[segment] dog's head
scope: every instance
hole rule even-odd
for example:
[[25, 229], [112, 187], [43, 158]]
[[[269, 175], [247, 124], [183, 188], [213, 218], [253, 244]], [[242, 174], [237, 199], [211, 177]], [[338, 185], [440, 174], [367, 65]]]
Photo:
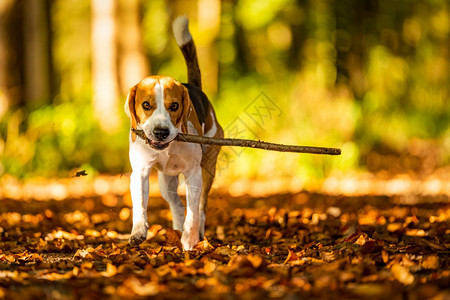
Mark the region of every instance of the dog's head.
[[[130, 89], [125, 105], [125, 110], [131, 121], [131, 127], [137, 129], [142, 129], [147, 137], [151, 141], [150, 146], [159, 150], [165, 149], [169, 144], [177, 135], [180, 130], [185, 131], [189, 116], [191, 103], [187, 89], [180, 83], [171, 77], [161, 76], [151, 76], [146, 78]], [[136, 135], [132, 132], [132, 141], [135, 141]]]

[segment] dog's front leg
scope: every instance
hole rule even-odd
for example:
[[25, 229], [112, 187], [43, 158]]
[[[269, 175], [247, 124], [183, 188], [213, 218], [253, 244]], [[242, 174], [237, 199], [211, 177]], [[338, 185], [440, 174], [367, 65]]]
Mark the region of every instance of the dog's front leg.
[[202, 175], [200, 166], [196, 166], [196, 167], [192, 169], [184, 174], [186, 182], [186, 198], [187, 210], [183, 230], [181, 241], [183, 246], [184, 250], [191, 250], [199, 241], [199, 201], [201, 193], [202, 187]]
[[147, 231], [149, 227], [147, 220], [147, 210], [149, 191], [149, 178], [151, 167], [147, 167], [133, 171], [130, 177], [130, 188], [132, 200], [133, 210], [133, 226], [129, 242], [132, 245], [137, 245], [141, 243], [146, 240], [147, 236]]

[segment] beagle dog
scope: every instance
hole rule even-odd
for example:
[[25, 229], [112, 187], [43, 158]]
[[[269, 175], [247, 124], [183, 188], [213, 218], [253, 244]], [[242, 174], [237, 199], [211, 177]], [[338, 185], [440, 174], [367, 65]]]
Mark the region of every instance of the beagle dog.
[[[185, 250], [190, 250], [204, 237], [205, 227], [205, 217], [208, 194], [215, 176], [216, 162], [220, 147], [180, 142], [173, 140], [179, 132], [211, 137], [223, 137], [223, 130], [218, 122], [211, 103], [201, 89], [201, 76], [194, 42], [188, 28], [188, 18], [179, 16], [173, 23], [173, 32], [177, 43], [186, 61], [188, 73], [188, 84], [182, 84], [169, 76], [149, 76], [131, 88], [125, 103], [125, 111], [130, 119], [132, 128], [143, 130], [150, 141], [148, 144], [130, 131], [129, 142], [129, 156], [132, 169], [130, 180], [130, 186], [133, 208], [133, 225], [129, 243], [136, 246], [146, 240], [148, 227], [147, 218], [147, 208], [149, 192], [149, 176], [152, 169], [157, 169], [159, 185], [162, 196], [169, 204], [173, 218], [173, 229], [182, 231], [181, 242]], [[186, 200], [187, 212], [177, 192], [179, 181], [179, 174], [183, 174], [186, 184]]]

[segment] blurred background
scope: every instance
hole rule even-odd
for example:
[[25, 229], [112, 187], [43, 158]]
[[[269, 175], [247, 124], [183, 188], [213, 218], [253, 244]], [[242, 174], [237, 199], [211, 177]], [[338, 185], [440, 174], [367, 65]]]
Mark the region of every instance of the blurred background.
[[342, 156], [336, 157], [224, 148], [219, 158], [216, 185], [226, 186], [238, 180], [277, 183], [289, 190], [312, 188], [326, 182], [331, 190], [341, 184], [326, 179], [357, 174], [373, 174], [377, 179], [401, 175], [417, 178], [434, 176], [448, 180], [450, 156], [450, 3], [445, 0], [343, 0], [339, 1], [325, 0], [192, 0], [186, 1], [140, 0], [0, 0], [0, 176], [26, 180], [32, 178], [70, 178], [77, 170], [86, 170], [89, 175], [129, 173], [128, 148], [129, 121], [122, 110], [128, 89], [149, 74], [169, 75], [183, 82], [187, 80], [185, 63], [171, 33], [171, 23], [179, 14], [190, 17], [190, 27], [197, 47], [205, 92], [213, 103], [220, 121], [228, 137], [257, 139], [281, 143], [342, 148]]

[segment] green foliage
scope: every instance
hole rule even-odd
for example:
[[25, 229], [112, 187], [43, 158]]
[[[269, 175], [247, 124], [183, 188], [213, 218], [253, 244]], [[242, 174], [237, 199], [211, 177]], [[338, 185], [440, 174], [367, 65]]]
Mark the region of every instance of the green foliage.
[[[214, 38], [206, 39], [203, 35], [196, 15], [191, 15], [191, 31], [197, 43], [200, 63], [205, 60], [203, 53], [213, 53], [211, 65], [202, 65], [202, 71], [217, 70], [219, 78], [204, 76], [204, 86], [213, 86], [217, 82], [217, 91], [206, 91], [213, 102], [222, 125], [226, 127], [237, 119], [247, 122], [247, 137], [288, 144], [319, 145], [342, 148], [344, 154], [336, 159], [319, 156], [277, 154], [247, 150], [237, 156], [228, 148], [230, 160], [220, 176], [266, 177], [269, 171], [274, 176], [299, 176], [303, 178], [321, 178], [335, 171], [347, 171], [365, 167], [364, 157], [374, 151], [386, 151], [395, 155], [401, 155], [410, 151], [411, 141], [418, 139], [429, 142], [437, 148], [448, 149], [450, 142], [450, 59], [448, 49], [450, 29], [450, 8], [447, 0], [412, 1], [372, 1], [363, 5], [360, 0], [336, 1], [240, 0], [236, 5], [221, 1], [220, 29]], [[1, 121], [2, 172], [22, 176], [30, 175], [60, 176], [75, 168], [87, 168], [101, 172], [121, 172], [128, 169], [127, 150], [128, 123], [124, 118], [121, 132], [111, 136], [100, 129], [92, 113], [90, 97], [89, 1], [56, 1], [52, 13], [54, 21], [54, 64], [60, 85], [60, 93], [52, 105], [29, 112], [24, 108], [9, 111]], [[142, 14], [145, 52], [150, 58], [153, 74], [165, 74], [186, 81], [186, 71], [182, 56], [172, 38], [170, 26], [172, 16], [168, 14], [167, 7], [177, 12], [188, 11], [191, 4], [178, 1], [173, 2], [159, 1], [143, 1]], [[262, 91], [281, 109], [281, 114], [271, 117], [263, 127], [252, 123], [245, 111]], [[450, 151], [444, 151], [437, 164], [444, 165], [450, 161]], [[76, 25], [68, 20], [78, 20]]]
[[51, 177], [57, 176], [66, 177], [73, 176], [74, 170], [85, 169], [90, 173], [94, 171], [121, 173], [127, 165], [127, 150], [128, 130], [125, 125], [122, 131], [114, 135], [110, 135], [102, 131], [98, 125], [88, 102], [82, 103], [66, 102], [61, 104], [45, 106], [29, 113], [19, 110], [12, 113], [3, 120], [1, 124], [2, 131], [7, 133], [4, 143], [4, 152], [2, 156], [2, 168], [4, 172], [20, 177], [38, 176]]

